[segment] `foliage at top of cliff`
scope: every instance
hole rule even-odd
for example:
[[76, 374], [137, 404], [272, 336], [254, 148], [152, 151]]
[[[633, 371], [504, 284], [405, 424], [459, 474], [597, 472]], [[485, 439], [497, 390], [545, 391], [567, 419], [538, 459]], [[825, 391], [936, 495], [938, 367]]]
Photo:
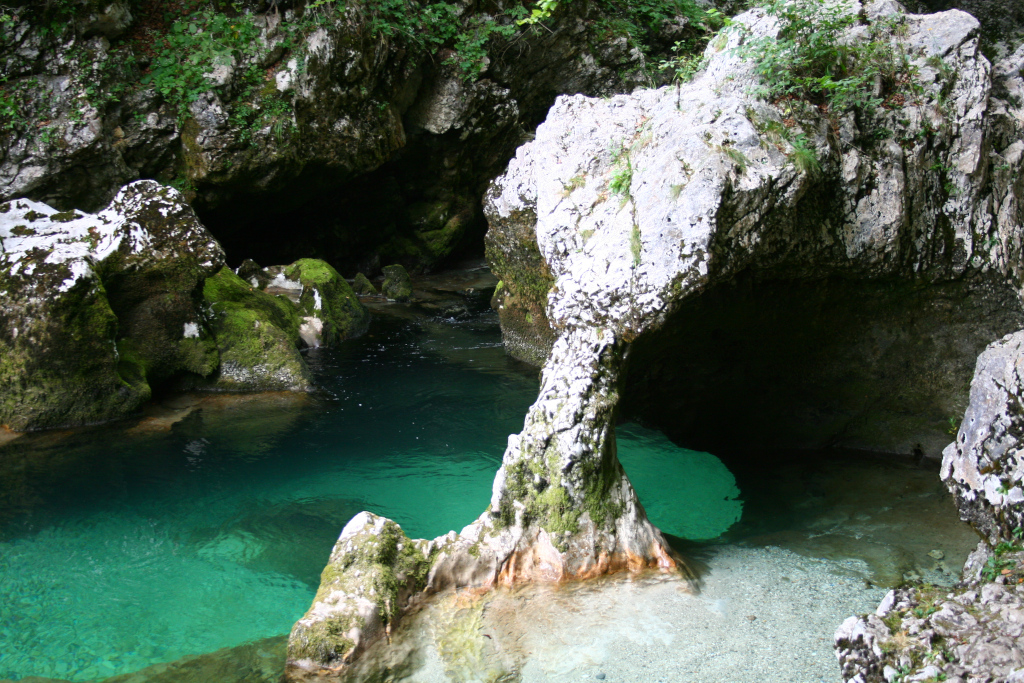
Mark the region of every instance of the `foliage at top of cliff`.
[[[275, 22], [270, 32], [285, 36], [280, 62], [291, 57], [303, 65], [307, 38], [316, 30], [342, 23], [378, 38], [380, 42], [457, 66], [467, 80], [478, 78], [488, 64], [488, 52], [514, 43], [526, 33], [551, 31], [542, 21], [535, 25], [522, 25], [533, 3], [529, 0], [487, 2], [471, 8], [444, 0], [314, 0], [285, 9], [275, 1], [237, 2], [230, 6], [210, 0], [121, 0], [123, 28], [105, 34], [112, 39], [109, 51], [93, 63], [81, 39], [100, 32], [85, 19], [111, 10], [105, 3], [51, 0], [31, 3], [15, 11], [0, 3], [0, 52], [17, 46], [25, 34], [22, 24], [31, 26], [44, 50], [53, 54], [67, 52], [69, 60], [80, 60], [90, 106], [101, 106], [117, 101], [139, 86], [152, 87], [185, 117], [190, 104], [216, 85], [215, 72], [218, 67], [245, 67], [241, 81], [250, 99], [266, 88], [272, 67], [254, 58], [262, 47], [261, 30]], [[658, 32], [669, 23], [688, 35], [704, 34], [707, 14], [692, 0], [637, 0], [622, 4], [609, 0], [598, 0], [594, 6], [577, 6], [606, 38], [624, 37], [644, 53], [668, 47]], [[17, 80], [26, 65], [7, 64], [6, 74], [0, 77], [0, 131], [39, 129], [44, 136], [51, 104], [38, 94], [39, 82]]]

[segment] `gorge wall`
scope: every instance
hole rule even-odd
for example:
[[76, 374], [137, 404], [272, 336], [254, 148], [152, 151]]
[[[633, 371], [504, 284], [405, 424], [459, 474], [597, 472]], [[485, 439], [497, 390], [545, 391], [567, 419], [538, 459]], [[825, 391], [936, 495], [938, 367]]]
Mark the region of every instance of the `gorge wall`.
[[360, 268], [372, 275], [389, 262], [423, 271], [478, 245], [484, 227], [478, 197], [560, 93], [608, 94], [630, 90], [656, 74], [647, 61], [697, 30], [692, 19], [651, 19], [638, 37], [637, 17], [606, 3], [574, 5], [543, 28], [514, 23], [526, 11], [517, 3], [356, 3], [346, 8], [329, 3], [240, 4], [237, 9], [120, 0], [112, 3], [52, 3], [10, 11], [0, 29], [0, 55], [6, 77], [0, 114], [0, 201], [24, 196], [63, 210], [97, 211], [125, 184], [140, 178], [153, 178], [178, 187], [226, 249], [232, 266], [249, 257], [265, 263], [320, 256], [350, 275]]
[[[767, 102], [751, 94], [759, 80], [737, 47], [779, 33], [779, 23], [762, 9], [744, 13], [705, 53], [707, 63], [690, 83], [601, 100], [578, 96], [559, 98], [533, 140], [522, 147], [485, 197], [489, 257], [502, 282], [495, 298], [514, 353], [543, 361], [541, 389], [520, 434], [510, 437], [486, 512], [459, 534], [412, 542], [387, 520], [361, 515], [342, 534], [314, 604], [291, 632], [289, 674], [297, 679], [328, 669], [344, 678], [357, 670], [352, 664], [422, 596], [452, 586], [486, 587], [523, 581], [562, 581], [625, 568], [686, 569], [647, 518], [616, 458], [614, 428], [623, 408], [669, 421], [677, 408], [691, 409], [707, 390], [713, 406], [695, 410], [699, 417], [727, 410], [718, 420], [748, 438], [774, 417], [789, 416], [769, 436], [781, 442], [834, 443], [845, 437], [861, 448], [931, 450], [949, 441], [941, 432], [965, 405], [966, 383], [974, 353], [1021, 322], [1023, 101], [997, 97], [1024, 88], [1024, 49], [993, 68], [979, 50], [979, 22], [963, 12], [892, 17], [892, 5], [864, 5], [846, 40], [884, 40], [907, 56], [913, 88], [881, 90], [884, 106], [830, 118], [819, 108]], [[368, 576], [395, 576], [387, 591]], [[747, 399], [743, 393], [772, 388], [765, 398]], [[797, 380], [776, 382], [778, 374], [797, 370]], [[766, 416], [754, 413], [782, 397]]]

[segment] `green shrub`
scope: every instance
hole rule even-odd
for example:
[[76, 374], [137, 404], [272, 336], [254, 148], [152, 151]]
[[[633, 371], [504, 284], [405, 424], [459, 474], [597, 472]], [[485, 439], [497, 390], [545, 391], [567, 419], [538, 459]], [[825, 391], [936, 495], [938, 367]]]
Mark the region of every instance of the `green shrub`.
[[[761, 84], [754, 94], [773, 100], [788, 98], [828, 107], [832, 114], [854, 109], [871, 112], [884, 102], [883, 94], [914, 71], [906, 52], [900, 48], [898, 38], [903, 31], [902, 16], [883, 18], [869, 24], [867, 41], [846, 42], [846, 33], [860, 20], [847, 4], [826, 0], [772, 0], [765, 6], [766, 12], [780, 23], [778, 38], [764, 37], [749, 41], [737, 50], [740, 55], [753, 61]], [[876, 83], [881, 80], [883, 93], [876, 93]]]

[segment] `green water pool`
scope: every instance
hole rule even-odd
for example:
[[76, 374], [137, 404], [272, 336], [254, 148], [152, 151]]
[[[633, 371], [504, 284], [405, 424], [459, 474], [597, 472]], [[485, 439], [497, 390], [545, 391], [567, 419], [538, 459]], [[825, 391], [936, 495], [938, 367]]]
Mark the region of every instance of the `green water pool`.
[[[93, 681], [286, 633], [309, 605], [333, 543], [345, 522], [363, 508], [396, 519], [412, 537], [434, 537], [470, 523], [488, 504], [491, 484], [509, 434], [518, 432], [537, 391], [536, 371], [509, 360], [502, 350], [496, 316], [487, 310], [457, 321], [420, 315], [376, 315], [369, 334], [333, 349], [311, 351], [309, 359], [321, 391], [314, 397], [171, 398], [144, 418], [112, 426], [22, 437], [0, 448], [0, 680], [35, 676], [73, 681]], [[619, 430], [619, 454], [653, 521], [671, 534], [696, 540], [718, 537], [740, 518], [742, 506], [733, 476], [716, 457], [676, 447], [657, 432], [629, 424]]]

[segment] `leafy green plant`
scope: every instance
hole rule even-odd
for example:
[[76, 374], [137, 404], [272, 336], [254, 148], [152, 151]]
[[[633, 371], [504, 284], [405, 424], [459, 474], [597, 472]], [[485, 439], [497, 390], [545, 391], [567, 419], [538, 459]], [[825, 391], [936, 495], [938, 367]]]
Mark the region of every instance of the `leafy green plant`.
[[657, 66], [658, 70], [668, 73], [672, 82], [678, 84], [689, 83], [697, 73], [706, 66], [707, 62], [703, 55], [695, 51], [692, 41], [676, 41], [672, 49], [674, 55], [672, 58], [660, 61]]
[[612, 177], [609, 183], [609, 189], [614, 193], [628, 198], [631, 189], [633, 174], [633, 166], [628, 154], [624, 154], [619, 160], [624, 159], [624, 164], [620, 163], [617, 168], [613, 171]]
[[247, 15], [232, 18], [222, 13], [204, 10], [172, 23], [163, 47], [154, 60], [151, 72], [143, 77], [142, 84], [151, 86], [177, 108], [179, 115], [186, 115], [189, 106], [211, 87], [210, 74], [215, 67], [228, 65], [254, 52], [259, 32], [252, 18]]
[[997, 577], [1001, 575], [1004, 570], [1012, 568], [1014, 564], [1013, 560], [1009, 559], [1001, 559], [996, 556], [992, 556], [986, 562], [982, 570], [981, 575], [983, 580], [990, 582], [994, 581]]
[[891, 88], [900, 78], [912, 70], [908, 56], [894, 45], [902, 29], [900, 17], [877, 20], [868, 26], [869, 39], [860, 43], [844, 40], [845, 35], [859, 20], [845, 3], [826, 0], [770, 0], [765, 6], [767, 13], [778, 20], [780, 28], [778, 38], [764, 37], [750, 41], [737, 49], [740, 55], [754, 62], [754, 70], [762, 83], [754, 94], [771, 99], [789, 98], [818, 105], [827, 105], [833, 113], [856, 109], [871, 112], [883, 103], [883, 98], [875, 92], [876, 80]]
[[474, 80], [481, 74], [485, 67], [487, 54], [486, 46], [493, 36], [499, 36], [507, 39], [513, 37], [517, 32], [515, 23], [501, 24], [490, 18], [473, 17], [467, 28], [459, 32], [455, 38], [455, 56], [451, 57], [448, 61], [458, 66], [465, 79], [470, 81]]
[[798, 171], [806, 174], [811, 177], [815, 177], [820, 174], [821, 169], [817, 153], [803, 133], [791, 138], [790, 143], [793, 149], [789, 156]]

